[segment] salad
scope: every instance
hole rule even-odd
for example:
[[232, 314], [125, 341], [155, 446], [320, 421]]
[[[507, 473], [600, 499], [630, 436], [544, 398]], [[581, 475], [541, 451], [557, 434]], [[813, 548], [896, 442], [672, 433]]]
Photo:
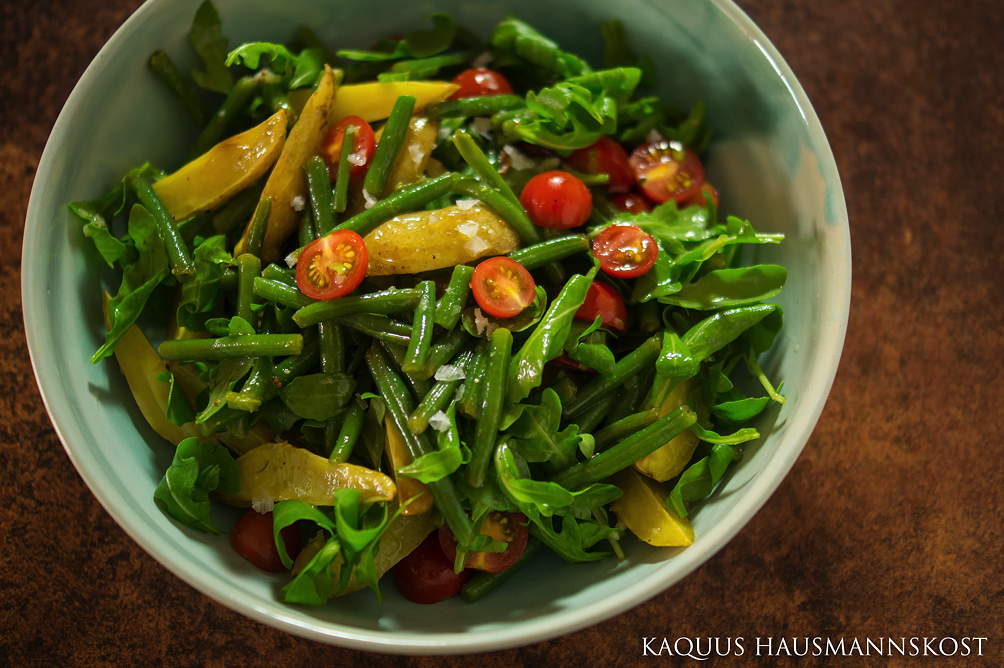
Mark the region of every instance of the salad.
[[[782, 235], [758, 233], [747, 219], [723, 215], [700, 158], [710, 140], [701, 103], [683, 114], [647, 91], [655, 74], [651, 62], [634, 54], [619, 22], [602, 24], [604, 64], [599, 70], [515, 17], [498, 22], [487, 41], [439, 13], [428, 28], [381, 40], [369, 50], [332, 50], [306, 27], [288, 44], [257, 42], [230, 47], [213, 4], [203, 3], [188, 34], [200, 64], [184, 72], [161, 50], [148, 63], [199, 133], [184, 165], [135, 166], [101, 198], [68, 205], [93, 245], [96, 276], [102, 263], [117, 275], [118, 287], [105, 297], [106, 333], [91, 362], [114, 356], [146, 421], [175, 451], [153, 495], [158, 506], [179, 524], [201, 532], [229, 533], [232, 547], [258, 569], [287, 574], [281, 596], [289, 603], [318, 604], [365, 586], [380, 595], [380, 578], [388, 572], [405, 598], [431, 604], [458, 594], [471, 602], [492, 591], [541, 549], [572, 563], [623, 557], [621, 542], [632, 536], [654, 546], [687, 546], [695, 539], [689, 517], [759, 433], [750, 423], [783, 395], [757, 363], [782, 328], [781, 309], [769, 301], [786, 282], [783, 266], [741, 262], [746, 245], [781, 243]], [[221, 521], [220, 503], [246, 509], [233, 527]]]

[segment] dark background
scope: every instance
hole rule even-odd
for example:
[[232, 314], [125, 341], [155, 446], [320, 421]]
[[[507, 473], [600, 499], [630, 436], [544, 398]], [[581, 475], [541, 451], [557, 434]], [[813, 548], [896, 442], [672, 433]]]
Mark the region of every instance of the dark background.
[[[829, 402], [805, 451], [772, 498], [729, 545], [681, 583], [625, 614], [567, 637], [477, 658], [482, 666], [626, 664], [641, 660], [641, 636], [805, 636], [989, 636], [987, 661], [999, 663], [1004, 653], [1004, 483], [1001, 464], [1004, 333], [1001, 278], [1004, 152], [1004, 3], [991, 0], [741, 0], [741, 4], [786, 57], [816, 107], [836, 156], [849, 208], [854, 260], [853, 298], [846, 347]], [[140, 3], [135, 0], [0, 1], [0, 254], [0, 664], [302, 664], [369, 665], [382, 657], [324, 646], [252, 622], [210, 600], [176, 578], [138, 547], [105, 513], [72, 468], [49, 423], [33, 380], [21, 325], [19, 273], [22, 227], [35, 168], [52, 124], [74, 84], [100, 46]], [[400, 658], [402, 665], [465, 665], [470, 659]]]

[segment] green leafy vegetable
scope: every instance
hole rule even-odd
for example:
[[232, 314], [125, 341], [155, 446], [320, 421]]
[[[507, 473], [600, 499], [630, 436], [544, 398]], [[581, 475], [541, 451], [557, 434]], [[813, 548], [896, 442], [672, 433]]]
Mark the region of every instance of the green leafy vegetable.
[[716, 444], [735, 445], [739, 445], [754, 440], [758, 439], [760, 435], [757, 429], [750, 427], [744, 427], [729, 435], [722, 435], [710, 430], [703, 428], [698, 424], [691, 426], [691, 431], [703, 441]]
[[787, 272], [783, 266], [762, 264], [732, 269], [722, 269], [709, 272], [694, 282], [685, 284], [679, 292], [659, 298], [661, 302], [689, 309], [710, 310], [759, 302], [775, 296], [782, 288], [786, 280]]
[[699, 369], [699, 360], [695, 359], [690, 350], [676, 332], [667, 329], [663, 333], [662, 346], [656, 364], [657, 373], [662, 376], [677, 378], [688, 378], [696, 375]]
[[214, 235], [204, 240], [196, 246], [193, 255], [195, 270], [194, 274], [182, 284], [180, 298], [176, 314], [178, 324], [192, 330], [202, 330], [208, 316], [218, 309], [221, 292], [221, 285], [225, 269], [233, 264], [233, 258], [228, 249], [225, 235]]
[[233, 79], [227, 67], [226, 59], [227, 51], [227, 40], [222, 34], [220, 18], [212, 2], [206, 0], [197, 8], [189, 33], [189, 42], [202, 61], [205, 70], [192, 69], [192, 77], [196, 84], [205, 89], [224, 94], [228, 93], [233, 84]]
[[720, 480], [731, 463], [738, 457], [737, 451], [732, 445], [717, 444], [712, 447], [710, 454], [702, 458], [690, 466], [682, 473], [666, 499], [666, 503], [669, 508], [682, 517], [688, 517], [688, 506], [709, 496]]
[[168, 371], [159, 376], [157, 380], [169, 383], [168, 397], [168, 401], [166, 409], [166, 416], [170, 422], [178, 426], [194, 421], [195, 415], [187, 399], [177, 386], [175, 380], [174, 374]]
[[739, 423], [751, 420], [763, 412], [770, 402], [770, 396], [754, 397], [721, 402], [711, 407], [711, 414], [715, 417], [726, 422]]
[[450, 404], [446, 412], [450, 424], [446, 430], [438, 432], [437, 438], [438, 450], [427, 453], [414, 460], [410, 464], [398, 468], [397, 472], [401, 475], [418, 479], [424, 483], [431, 483], [442, 479], [457, 471], [460, 466], [469, 462], [471, 454], [467, 447], [461, 442], [456, 417], [456, 402]]
[[201, 441], [195, 437], [182, 440], [177, 446], [172, 463], [168, 468], [154, 493], [155, 502], [165, 513], [186, 526], [209, 533], [221, 533], [210, 517], [211, 506], [208, 493], [215, 492], [232, 494], [237, 492], [240, 484], [238, 467], [224, 446]]
[[[380, 50], [362, 50], [344, 49], [337, 52], [338, 57], [349, 60], [363, 62], [378, 62], [396, 60], [403, 58], [426, 59], [448, 49], [453, 43], [457, 30], [452, 18], [448, 14], [437, 13], [430, 17], [434, 27], [430, 30], [409, 32], [401, 40], [385, 40], [380, 46], [387, 47]], [[403, 68], [395, 71], [408, 71]]]
[[268, 67], [285, 78], [288, 90], [312, 86], [317, 82], [323, 72], [324, 56], [321, 51], [314, 49], [305, 49], [298, 54], [293, 53], [285, 45], [269, 42], [253, 42], [240, 45], [227, 55], [226, 65], [240, 64], [252, 70], [257, 70], [263, 58], [268, 59]]
[[552, 470], [561, 470], [575, 463], [576, 452], [581, 438], [576, 425], [569, 425], [563, 431], [560, 427], [562, 416], [562, 403], [557, 393], [552, 388], [546, 388], [541, 394], [540, 404], [523, 406], [522, 413], [507, 432], [511, 446], [528, 462], [547, 462]]
[[338, 414], [352, 396], [355, 388], [355, 378], [344, 374], [337, 374], [316, 373], [297, 377], [279, 390], [279, 396], [291, 411], [302, 418], [321, 421], [329, 419]]
[[563, 78], [579, 75], [590, 71], [589, 65], [576, 55], [562, 50], [552, 41], [524, 22], [514, 18], [507, 18], [499, 23], [494, 30], [491, 41], [493, 46], [499, 51], [511, 53], [534, 65]]

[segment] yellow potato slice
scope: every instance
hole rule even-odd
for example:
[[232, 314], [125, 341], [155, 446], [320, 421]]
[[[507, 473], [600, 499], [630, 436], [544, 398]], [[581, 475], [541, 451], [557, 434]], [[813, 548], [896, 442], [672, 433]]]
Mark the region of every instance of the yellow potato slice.
[[[636, 470], [660, 482], [664, 482], [678, 475], [684, 469], [691, 458], [700, 440], [691, 431], [686, 430], [653, 452], [635, 462], [634, 466]], [[686, 381], [673, 390], [659, 408], [659, 414], [663, 416], [690, 401], [691, 387], [690, 381]]]
[[330, 121], [334, 122], [351, 115], [358, 116], [368, 122], [384, 119], [388, 117], [398, 97], [408, 95], [416, 98], [415, 110], [419, 111], [429, 105], [445, 100], [460, 87], [455, 84], [443, 81], [408, 81], [406, 82], [375, 82], [345, 85], [340, 87], [337, 99], [330, 109]]
[[332, 506], [335, 490], [351, 487], [360, 491], [363, 502], [388, 501], [394, 498], [397, 489], [392, 479], [382, 473], [358, 465], [332, 462], [309, 451], [284, 442], [260, 445], [235, 460], [240, 471], [241, 487], [236, 495], [220, 495], [225, 502], [245, 506], [254, 502], [274, 502], [297, 499], [313, 505]]
[[244, 132], [225, 139], [175, 172], [154, 183], [153, 187], [175, 220], [182, 220], [198, 212], [213, 209], [263, 176], [278, 158], [286, 139], [287, 115], [284, 110], [280, 110], [258, 125]]
[[429, 119], [423, 116], [416, 116], [411, 119], [404, 143], [391, 169], [383, 196], [389, 195], [394, 189], [417, 181], [424, 173], [436, 141], [439, 126], [438, 122]]
[[426, 485], [417, 479], [401, 476], [396, 473], [398, 468], [410, 464], [412, 459], [400, 432], [388, 416], [385, 420], [386, 436], [386, 453], [395, 477], [400, 502], [415, 499], [401, 510], [402, 515], [418, 515], [427, 513], [433, 508], [433, 500]]
[[[326, 130], [329, 111], [336, 92], [336, 84], [332, 69], [325, 65], [325, 70], [317, 87], [308, 100], [297, 122], [293, 127], [262, 193], [262, 198], [271, 197], [272, 203], [262, 250], [262, 259], [264, 264], [278, 260], [282, 243], [296, 230], [300, 214], [296, 209], [306, 205], [307, 185], [303, 167], [307, 160], [317, 154]], [[250, 229], [250, 220], [235, 251], [235, 255], [244, 251]]]
[[364, 239], [369, 253], [368, 275], [386, 275], [419, 273], [472, 262], [482, 257], [508, 253], [519, 246], [519, 239], [508, 223], [479, 203], [465, 209], [458, 206], [450, 206], [442, 209], [402, 214], [387, 221], [368, 234]]
[[670, 510], [663, 502], [666, 492], [650, 480], [627, 468], [611, 480], [623, 491], [623, 497], [613, 502], [612, 507], [620, 522], [642, 541], [651, 545], [663, 547], [678, 546], [689, 546], [694, 541], [694, 530], [689, 521]]

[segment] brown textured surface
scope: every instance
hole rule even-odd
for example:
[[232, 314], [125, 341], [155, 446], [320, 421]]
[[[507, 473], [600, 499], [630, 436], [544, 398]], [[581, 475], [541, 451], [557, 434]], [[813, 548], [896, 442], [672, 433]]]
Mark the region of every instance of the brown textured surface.
[[[641, 636], [922, 635], [990, 636], [987, 650], [997, 663], [1004, 654], [1004, 477], [1001, 473], [1002, 404], [1004, 207], [1004, 52], [997, 46], [1004, 27], [1004, 8], [993, 0], [960, 4], [951, 0], [743, 0], [742, 4], [779, 48], [802, 81], [827, 130], [843, 179], [850, 213], [854, 254], [853, 304], [845, 352], [829, 403], [803, 455], [770, 501], [730, 544], [683, 582], [629, 613], [561, 639], [477, 658], [483, 666], [628, 664], [640, 660]], [[132, 542], [99, 506], [71, 467], [49, 423], [31, 378], [19, 312], [20, 235], [35, 167], [55, 117], [86, 63], [138, 3], [134, 0], [54, 0], [37, 3], [3, 0], [0, 11], [0, 223], [0, 663], [68, 665], [164, 663], [183, 665], [369, 665], [382, 657], [322, 646], [247, 620], [184, 585]], [[410, 665], [466, 665], [467, 659], [399, 659]]]

